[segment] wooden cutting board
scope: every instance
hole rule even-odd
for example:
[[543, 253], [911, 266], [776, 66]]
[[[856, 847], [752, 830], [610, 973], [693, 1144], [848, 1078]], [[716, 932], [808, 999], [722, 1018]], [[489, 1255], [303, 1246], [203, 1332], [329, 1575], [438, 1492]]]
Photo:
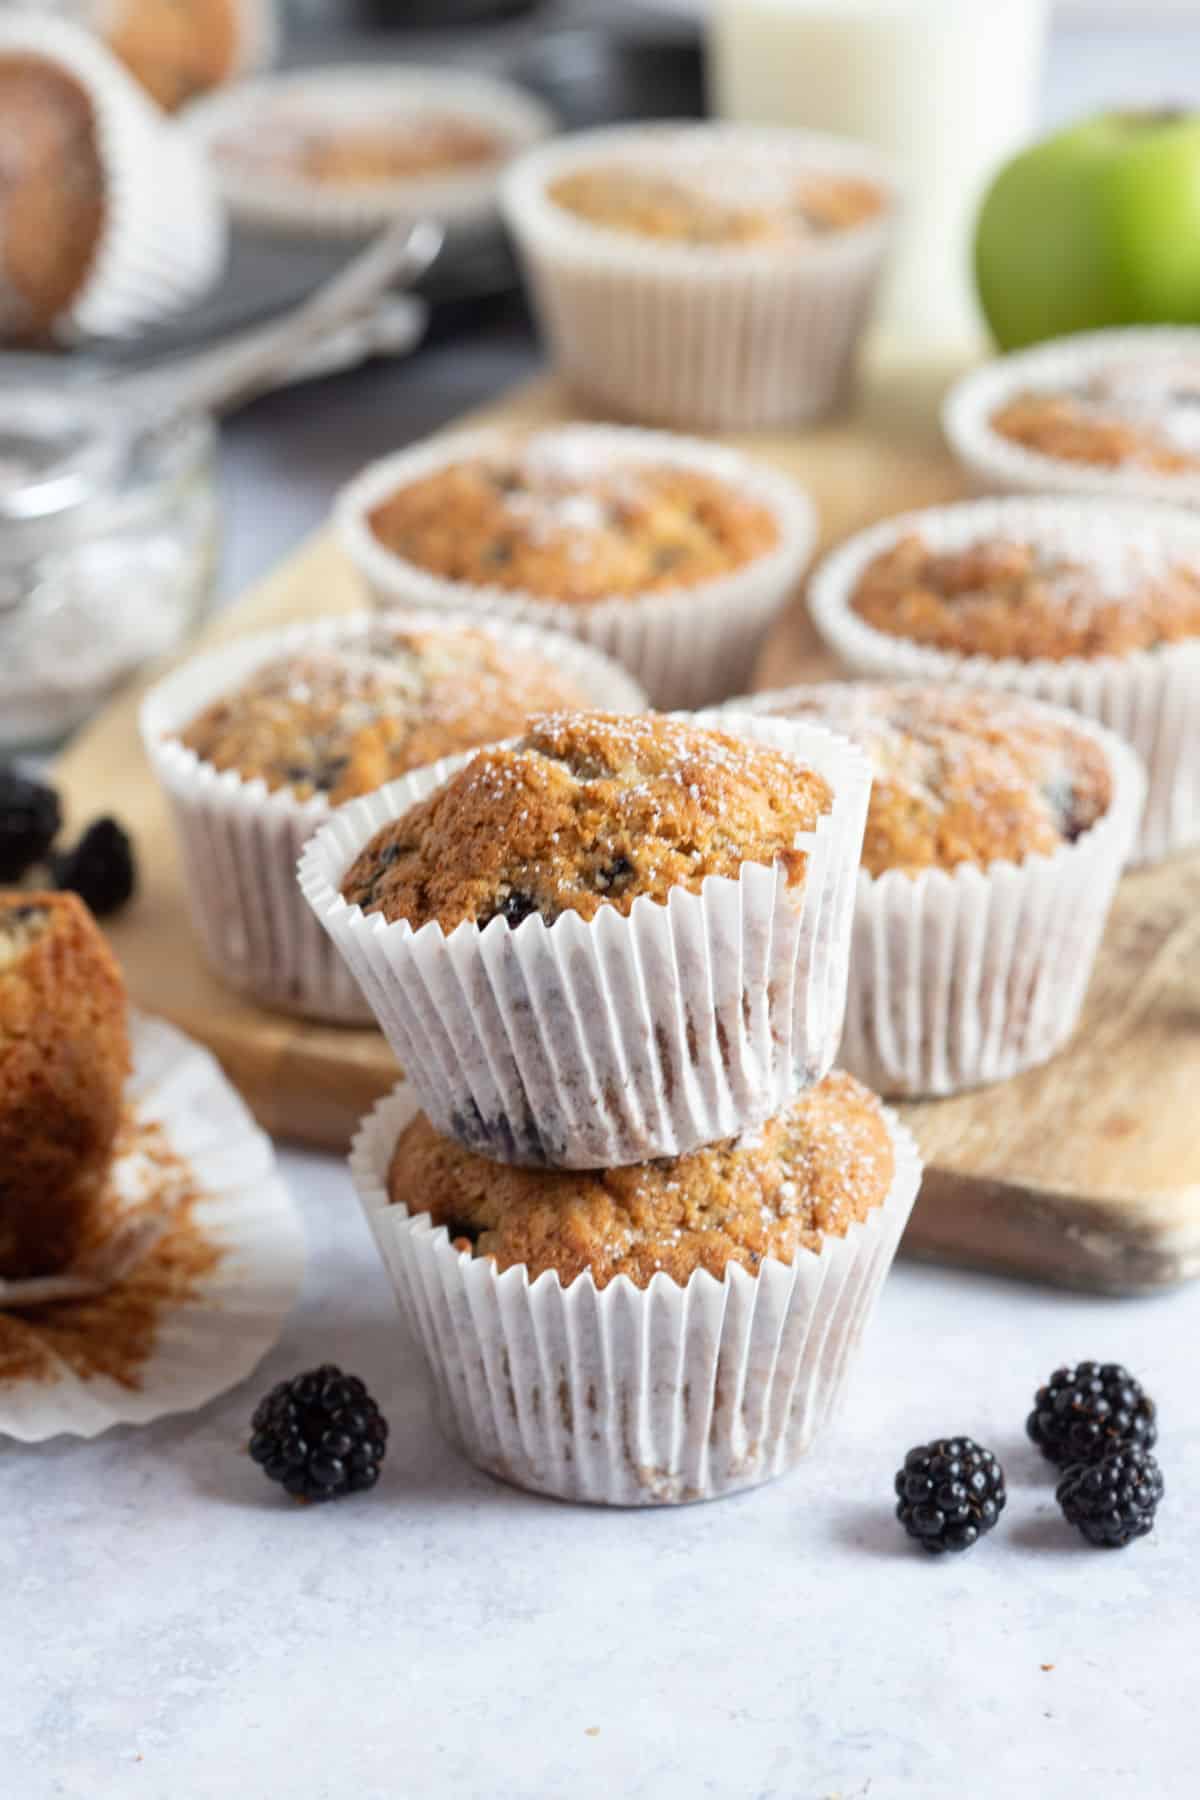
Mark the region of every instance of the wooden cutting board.
[[[1144, 1293], [1200, 1274], [1200, 855], [1127, 877], [1121, 888], [1081, 1027], [1072, 1045], [1047, 1068], [975, 1094], [902, 1108], [922, 1144], [929, 1168], [905, 1246], [920, 1255], [1111, 1292]], [[397, 1078], [391, 1053], [378, 1033], [313, 1026], [263, 1012], [224, 990], [202, 963], [192, 938], [164, 807], [144, 764], [136, 734], [137, 690], [124, 693], [62, 757], [58, 773], [74, 819], [115, 808], [135, 834], [142, 870], [142, 891], [111, 932], [134, 999], [211, 1046], [268, 1130], [305, 1143], [343, 1150], [360, 1117]], [[964, 489], [937, 431], [937, 398], [954, 371], [883, 361], [871, 370], [851, 417], [792, 438], [758, 438], [747, 446], [797, 476], [811, 490], [821, 512], [824, 544], [888, 513], [954, 498]], [[360, 603], [358, 584], [327, 535], [313, 540], [205, 632], [207, 642]], [[778, 625], [761, 661], [760, 687], [836, 672], [816, 642], [799, 600]], [[552, 383], [518, 393], [490, 416], [527, 420], [568, 417], [567, 401]]]

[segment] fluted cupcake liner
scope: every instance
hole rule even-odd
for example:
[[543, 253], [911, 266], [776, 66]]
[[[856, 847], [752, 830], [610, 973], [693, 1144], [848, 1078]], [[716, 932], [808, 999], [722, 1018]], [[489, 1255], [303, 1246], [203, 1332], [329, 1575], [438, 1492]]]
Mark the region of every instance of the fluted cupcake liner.
[[104, 214], [98, 243], [80, 289], [53, 328], [60, 338], [128, 336], [155, 320], [180, 310], [211, 287], [220, 272], [226, 252], [226, 226], [216, 187], [204, 161], [175, 124], [164, 118], [108, 50], [85, 30], [61, 19], [12, 10], [0, 13], [0, 52], [45, 57], [72, 77], [89, 98], [104, 177]]
[[[859, 872], [844, 1036], [838, 1054], [839, 1064], [884, 1096], [943, 1096], [1009, 1077], [1046, 1061], [1064, 1045], [1076, 1027], [1115, 890], [1135, 837], [1145, 793], [1145, 778], [1138, 759], [1122, 739], [1074, 715], [1059, 714], [1062, 723], [1101, 746], [1110, 770], [1113, 791], [1108, 809], [1092, 828], [1048, 857], [920, 871]], [[746, 703], [775, 708], [787, 703], [787, 690]]]
[[708, 877], [698, 892], [676, 887], [663, 905], [641, 895], [627, 916], [606, 905], [589, 922], [569, 911], [549, 925], [537, 915], [513, 929], [497, 918], [482, 930], [466, 921], [448, 935], [435, 920], [420, 928], [366, 914], [338, 891], [348, 866], [375, 833], [438, 788], [469, 756], [446, 759], [338, 810], [308, 846], [299, 866], [303, 893], [357, 979], [431, 1121], [440, 1132], [495, 1160], [533, 1165], [608, 1167], [679, 1154], [761, 1123], [830, 1070], [841, 1034], [855, 886], [871, 778], [865, 757], [837, 735], [807, 724], [715, 712], [693, 715], [694, 722], [767, 743], [819, 772], [834, 790], [833, 810], [795, 841], [809, 856], [803, 885], [789, 889], [783, 868], [744, 863], [738, 878]]
[[[296, 887], [296, 864], [306, 843], [332, 812], [325, 795], [301, 801], [289, 789], [269, 790], [261, 779], [248, 780], [202, 761], [177, 736], [210, 703], [236, 688], [258, 667], [276, 657], [324, 645], [346, 646], [372, 628], [372, 614], [327, 618], [245, 638], [189, 661], [154, 687], [144, 699], [139, 720], [147, 755], [171, 806], [192, 921], [209, 964], [223, 981], [267, 1007], [333, 1023], [367, 1024], [373, 1017], [356, 980]], [[502, 634], [475, 617], [410, 612], [396, 623], [492, 630], [509, 649], [534, 652], [572, 677], [597, 708], [636, 712], [644, 705], [640, 689], [620, 667], [574, 640], [526, 626], [507, 626]]]
[[1111, 466], [1078, 462], [1035, 452], [1004, 437], [990, 425], [994, 412], [1022, 392], [1070, 389], [1095, 374], [1143, 359], [1186, 362], [1200, 368], [1200, 329], [1166, 326], [1111, 329], [1074, 335], [997, 358], [957, 380], [944, 400], [942, 418], [945, 435], [978, 492], [1078, 495], [1104, 495], [1116, 500], [1141, 499], [1200, 505], [1200, 471], [1164, 474], [1131, 465]]
[[[403, 217], [434, 218], [453, 231], [475, 228], [495, 219], [501, 173], [508, 159], [549, 135], [556, 127], [551, 111], [524, 89], [483, 75], [445, 68], [367, 65], [283, 73], [223, 89], [192, 104], [183, 117], [188, 132], [211, 159], [234, 218], [248, 227], [295, 235], [339, 238], [365, 235]], [[359, 126], [373, 114], [393, 120], [443, 113], [500, 134], [508, 148], [498, 161], [384, 182], [374, 180], [354, 186], [327, 185], [296, 172], [244, 166], [221, 153], [220, 141], [227, 132], [248, 126], [268, 136], [275, 118]]]
[[1152, 566], [1173, 558], [1200, 564], [1200, 520], [1181, 509], [1109, 502], [1013, 496], [958, 504], [899, 515], [852, 537], [817, 568], [809, 587], [809, 610], [819, 633], [849, 671], [857, 675], [971, 685], [1015, 693], [1069, 709], [1104, 726], [1131, 744], [1147, 771], [1147, 799], [1131, 856], [1135, 862], [1148, 862], [1200, 843], [1200, 637], [1116, 656], [1022, 661], [943, 651], [874, 629], [852, 609], [852, 596], [869, 562], [909, 533], [920, 532], [935, 551], [958, 549], [986, 536], [1033, 542], [1084, 562], [1144, 555]]
[[671, 435], [617, 427], [573, 425], [554, 434], [593, 459], [600, 475], [626, 463], [694, 469], [769, 508], [777, 524], [777, 546], [724, 576], [677, 589], [589, 602], [557, 602], [532, 593], [438, 577], [387, 549], [370, 528], [370, 511], [399, 489], [466, 457], [498, 452], [520, 440], [503, 428], [451, 435], [370, 465], [340, 493], [334, 515], [342, 545], [364, 578], [375, 603], [462, 607], [495, 619], [539, 624], [570, 634], [616, 658], [638, 679], [657, 708], [704, 706], [747, 687], [767, 630], [793, 593], [816, 543], [816, 515], [807, 494], [789, 479], [727, 448]]
[[[651, 423], [715, 430], [761, 429], [818, 417], [843, 399], [893, 231], [896, 211], [895, 172], [883, 156], [859, 144], [814, 133], [746, 126], [671, 124], [612, 128], [578, 134], [528, 153], [515, 164], [502, 185], [503, 207], [528, 275], [541, 324], [555, 362], [585, 395], [624, 416]], [[695, 247], [597, 227], [551, 201], [548, 187], [565, 173], [615, 164], [671, 172], [672, 161], [699, 145], [710, 146], [713, 159], [734, 167], [739, 156], [770, 162], [773, 172], [834, 173], [874, 180], [886, 198], [878, 218], [793, 245]]]
[[712, 1499], [780, 1477], [803, 1457], [834, 1413], [918, 1191], [922, 1166], [907, 1129], [887, 1113], [896, 1162], [886, 1200], [842, 1237], [826, 1236], [819, 1252], [799, 1249], [791, 1263], [766, 1258], [756, 1275], [732, 1265], [720, 1281], [701, 1269], [683, 1287], [661, 1272], [643, 1290], [623, 1275], [599, 1289], [589, 1272], [565, 1287], [552, 1271], [531, 1282], [523, 1265], [498, 1273], [491, 1262], [453, 1249], [445, 1227], [433, 1227], [429, 1215], [388, 1203], [388, 1170], [397, 1137], [419, 1110], [417, 1094], [404, 1083], [368, 1116], [354, 1142], [351, 1164], [355, 1185], [404, 1315], [432, 1376], [443, 1430], [473, 1463], [505, 1481], [565, 1500], [625, 1506], [673, 1504]]

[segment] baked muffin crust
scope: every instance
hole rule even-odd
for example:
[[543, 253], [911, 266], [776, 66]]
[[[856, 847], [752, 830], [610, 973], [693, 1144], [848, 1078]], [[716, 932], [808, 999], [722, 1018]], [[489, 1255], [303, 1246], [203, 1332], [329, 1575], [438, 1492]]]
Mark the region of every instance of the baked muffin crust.
[[915, 530], [871, 560], [851, 596], [852, 609], [877, 631], [949, 652], [1028, 661], [1118, 656], [1200, 635], [1200, 569], [1135, 552], [1085, 561], [1030, 542], [985, 537], [959, 550], [937, 551]]
[[330, 188], [359, 187], [455, 173], [500, 161], [507, 154], [507, 140], [470, 118], [433, 112], [411, 117], [381, 117], [331, 123], [283, 110], [226, 132], [214, 141], [214, 154], [223, 162]]
[[355, 641], [300, 650], [256, 669], [240, 687], [206, 707], [179, 736], [199, 758], [221, 770], [234, 770], [245, 779], [261, 779], [271, 791], [287, 787], [301, 800], [326, 793], [334, 805], [371, 791], [402, 774], [446, 756], [522, 731], [534, 711], [586, 705], [586, 696], [566, 672], [531, 651], [507, 648], [488, 632], [462, 627], [407, 626], [380, 622]]
[[546, 431], [492, 454], [471, 455], [402, 486], [373, 508], [367, 521], [376, 539], [393, 554], [441, 579], [524, 592], [553, 601], [582, 604], [687, 588], [731, 573], [778, 547], [779, 527], [769, 507], [700, 469], [628, 461], [620, 465], [568, 432]]
[[884, 196], [876, 185], [860, 178], [815, 171], [803, 176], [782, 176], [772, 168], [766, 181], [760, 164], [749, 170], [740, 166], [736, 154], [729, 165], [718, 165], [714, 155], [680, 167], [655, 171], [616, 163], [575, 170], [552, 182], [547, 191], [553, 203], [590, 224], [608, 230], [669, 242], [706, 247], [736, 247], [796, 244], [809, 238], [856, 227], [882, 212]]
[[1050, 855], [1091, 828], [1107, 811], [1112, 799], [1112, 776], [1100, 745], [1017, 698], [967, 689], [841, 683], [784, 693], [767, 710], [780, 716], [812, 719], [852, 738], [869, 757], [874, 771], [862, 862], [873, 877], [893, 868], [914, 875], [929, 867], [952, 869], [966, 862], [983, 868], [1000, 859], [1019, 864], [1032, 854]]
[[239, 0], [128, 0], [112, 0], [105, 22], [105, 36], [110, 48], [149, 95], [167, 112], [176, 111], [191, 99], [220, 85], [234, 73], [238, 54]]
[[95, 255], [104, 221], [104, 178], [91, 103], [82, 87], [53, 61], [32, 54], [0, 55], [0, 339], [35, 336], [48, 330], [81, 291]]
[[542, 1170], [494, 1164], [438, 1134], [420, 1114], [399, 1137], [389, 1169], [389, 1198], [447, 1228], [456, 1247], [493, 1261], [498, 1271], [523, 1263], [531, 1280], [555, 1270], [565, 1286], [590, 1269], [598, 1288], [622, 1273], [643, 1289], [660, 1270], [682, 1285], [700, 1268], [719, 1279], [731, 1263], [756, 1273], [767, 1256], [788, 1262], [799, 1249], [819, 1252], [825, 1236], [841, 1237], [887, 1198], [894, 1172], [894, 1151], [879, 1101], [850, 1076], [836, 1071], [754, 1134], [717, 1143], [683, 1157], [604, 1171]]
[[340, 891], [348, 901], [389, 920], [407, 919], [415, 930], [435, 919], [447, 933], [468, 920], [482, 927], [499, 915], [514, 927], [535, 912], [549, 923], [568, 910], [590, 920], [606, 904], [627, 915], [640, 894], [664, 903], [676, 885], [696, 892], [709, 875], [736, 877], [743, 862], [781, 865], [790, 885], [802, 880], [807, 858], [794, 844], [832, 805], [831, 791], [821, 777], [775, 748], [661, 717], [576, 713], [539, 717], [518, 745], [484, 749], [433, 794], [376, 834], [345, 874]]
[[1099, 370], [1073, 387], [1020, 391], [993, 412], [989, 424], [1001, 436], [1030, 451], [1062, 461], [1115, 469], [1125, 467], [1168, 476], [1200, 471], [1200, 362], [1155, 358]]
[[0, 1276], [18, 1278], [56, 1272], [72, 1260], [106, 1175], [121, 1116], [123, 1085], [130, 1066], [123, 981], [108, 946], [86, 907], [72, 894], [0, 893]]

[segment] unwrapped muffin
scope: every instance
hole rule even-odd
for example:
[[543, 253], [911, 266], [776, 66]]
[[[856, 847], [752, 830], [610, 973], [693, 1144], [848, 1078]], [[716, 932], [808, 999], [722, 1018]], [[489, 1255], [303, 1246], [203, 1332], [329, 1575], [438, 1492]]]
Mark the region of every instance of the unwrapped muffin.
[[72, 894], [0, 893], [0, 1277], [11, 1279], [56, 1273], [71, 1264], [102, 1192], [121, 1115], [123, 1086], [130, 1067], [124, 987], [114, 958], [87, 908]]

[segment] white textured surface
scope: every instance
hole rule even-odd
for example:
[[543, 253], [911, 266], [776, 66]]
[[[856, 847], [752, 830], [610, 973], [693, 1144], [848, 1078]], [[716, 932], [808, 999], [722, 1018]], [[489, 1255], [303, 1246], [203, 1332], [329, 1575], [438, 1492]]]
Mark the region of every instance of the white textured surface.
[[[11, 1800], [576, 1800], [830, 1800], [1008, 1800], [1016, 1794], [1178, 1800], [1194, 1795], [1200, 1728], [1193, 1688], [1200, 1579], [1200, 1430], [1191, 1350], [1200, 1327], [1200, 1288], [1148, 1302], [1097, 1301], [901, 1265], [890, 1279], [838, 1434], [796, 1475], [745, 1496], [682, 1511], [629, 1513], [567, 1507], [496, 1486], [440, 1444], [412, 1358], [394, 1356], [392, 1301], [343, 1171], [330, 1160], [287, 1156], [284, 1168], [303, 1200], [311, 1239], [307, 1297], [282, 1346], [250, 1385], [194, 1416], [81, 1444], [0, 1448], [0, 1625], [7, 1651], [0, 1693], [0, 1793]], [[1121, 1554], [1089, 1550], [1059, 1523], [1049, 1471], [1023, 1442], [1022, 1421], [1032, 1387], [1061, 1357], [1125, 1357], [1161, 1401], [1167, 1496], [1158, 1533]], [[377, 1383], [394, 1429], [385, 1479], [373, 1494], [324, 1509], [292, 1509], [241, 1453], [250, 1406], [268, 1381], [333, 1356]], [[892, 1471], [911, 1441], [950, 1429], [976, 1431], [1007, 1463], [1010, 1505], [995, 1535], [962, 1559], [937, 1564], [909, 1546], [889, 1513]]]

